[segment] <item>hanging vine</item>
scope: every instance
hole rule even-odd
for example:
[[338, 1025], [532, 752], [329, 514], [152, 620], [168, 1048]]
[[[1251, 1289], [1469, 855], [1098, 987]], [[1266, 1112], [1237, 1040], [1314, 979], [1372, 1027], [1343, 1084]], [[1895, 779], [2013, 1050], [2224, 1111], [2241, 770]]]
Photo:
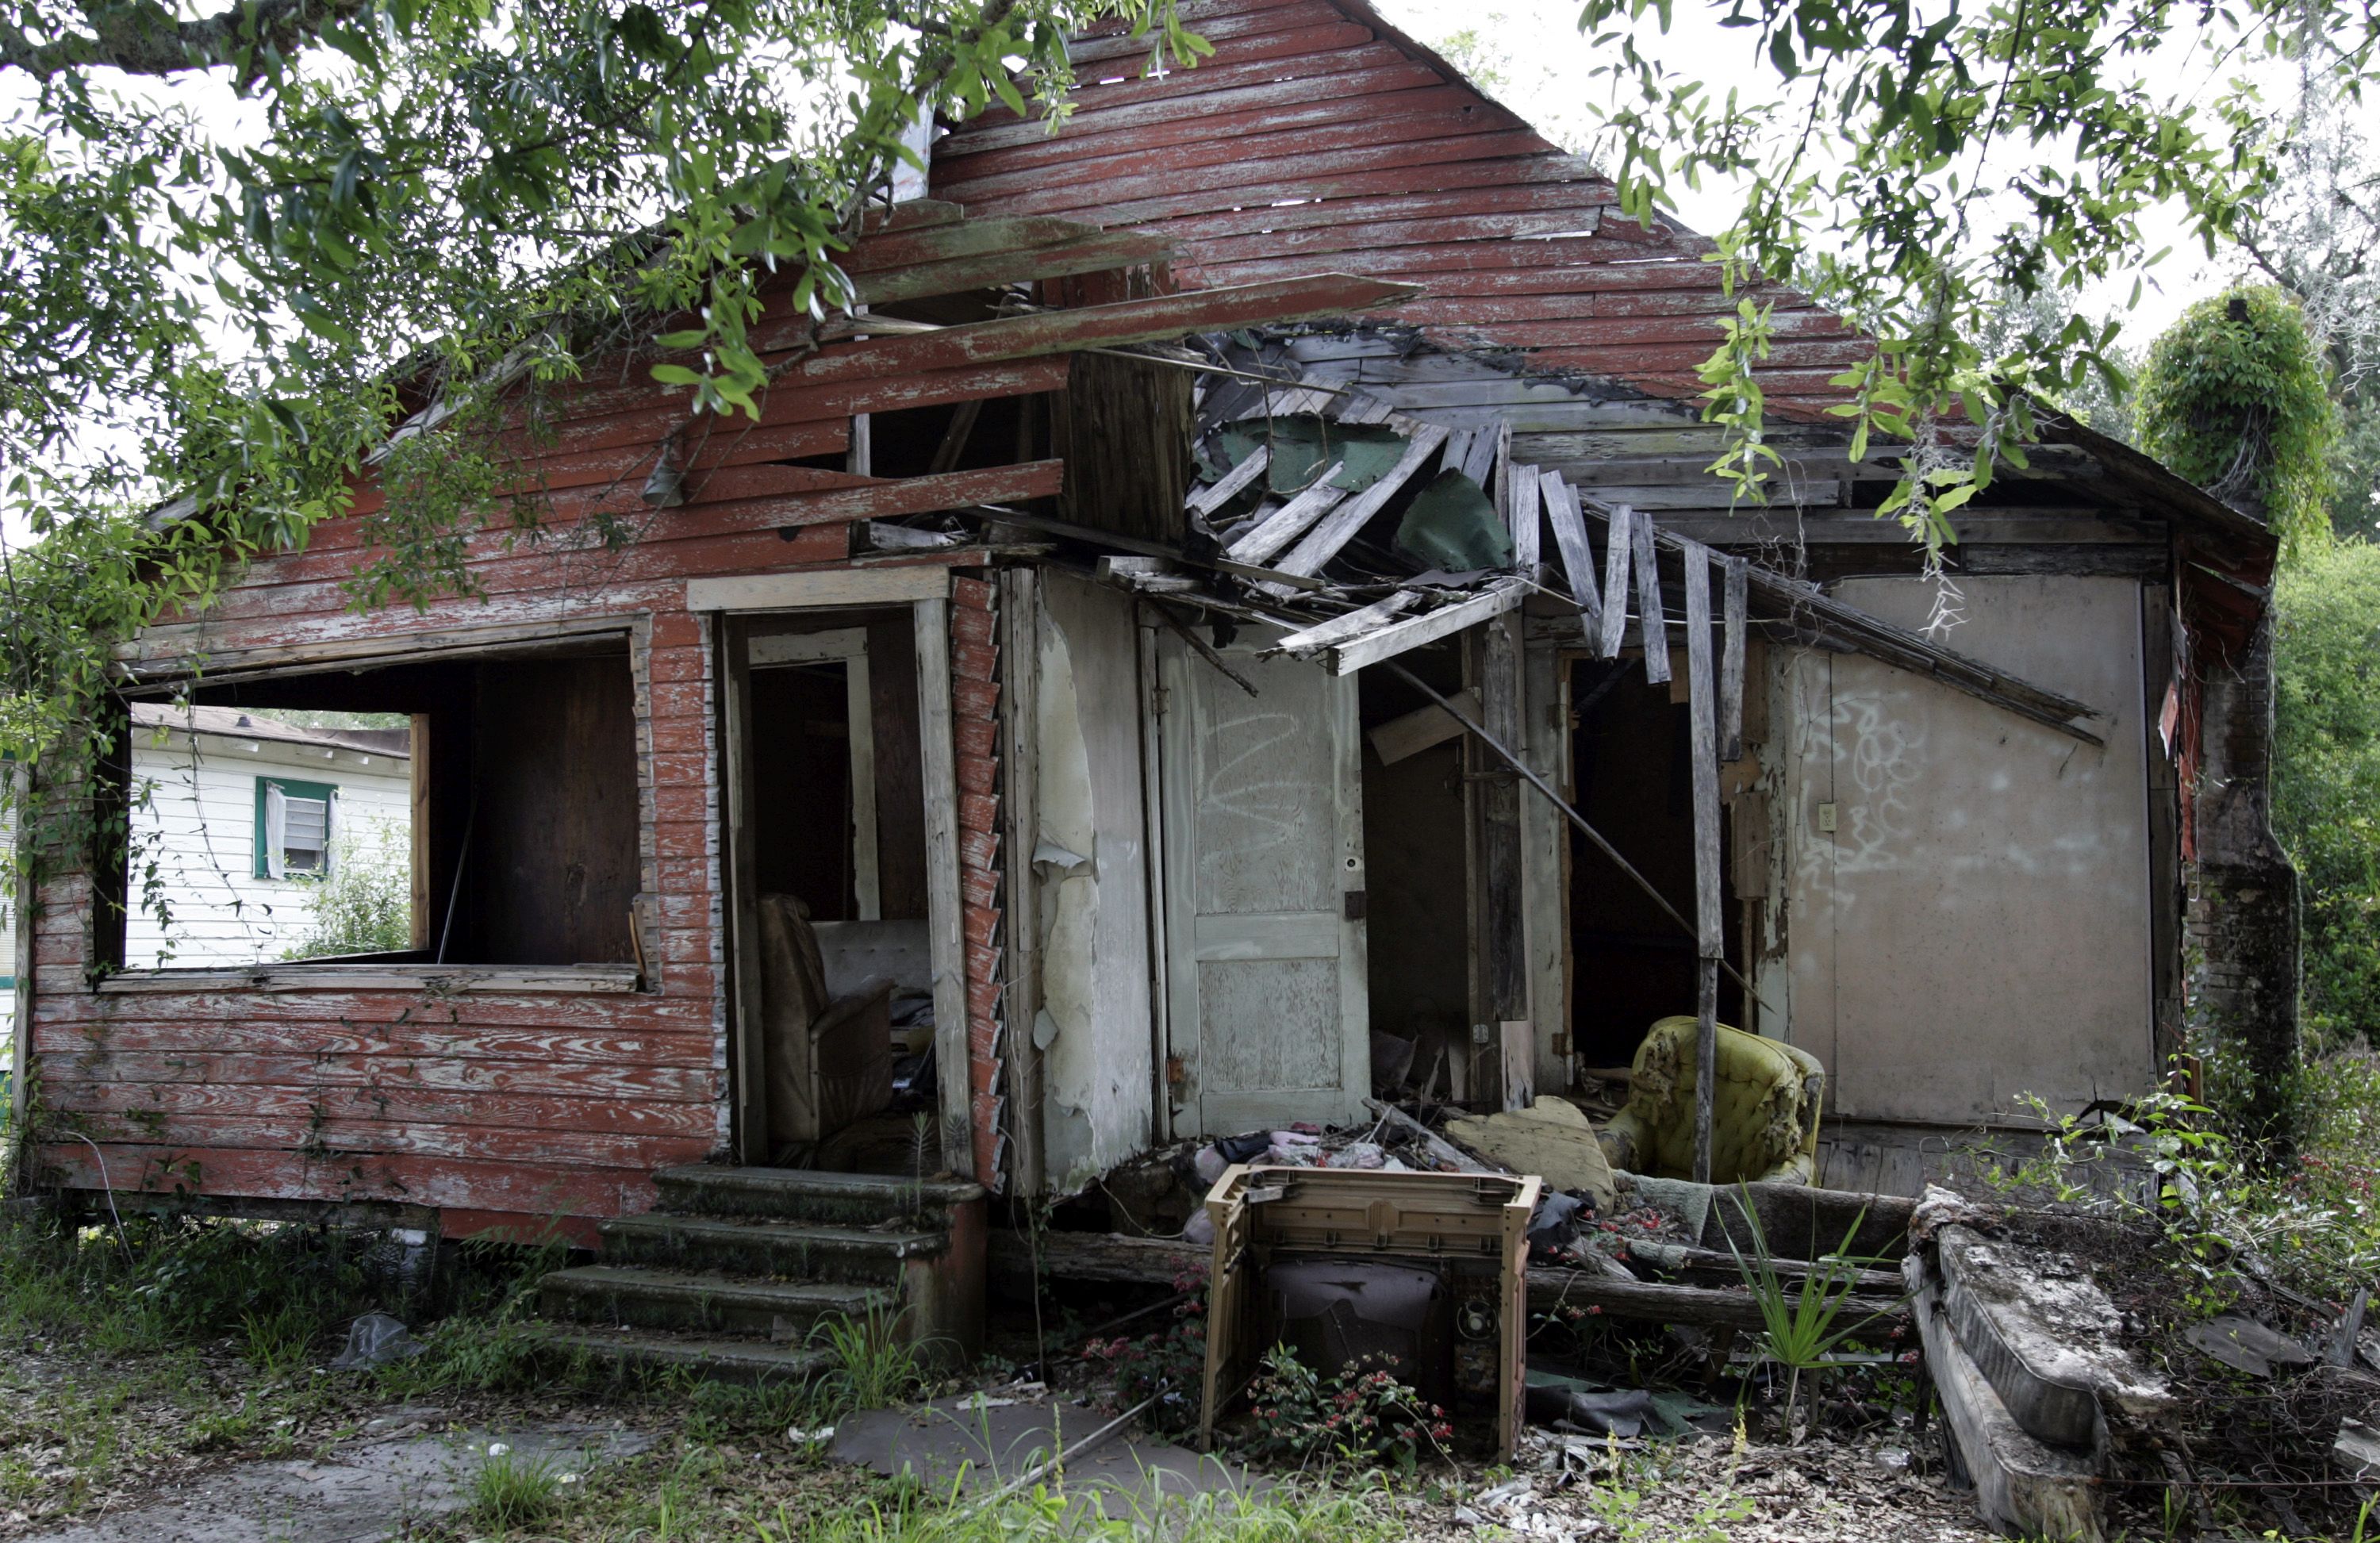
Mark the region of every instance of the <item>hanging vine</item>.
[[2257, 507], [2282, 540], [2285, 556], [2329, 539], [2330, 449], [2339, 431], [2325, 371], [2296, 303], [2273, 286], [2251, 286], [2197, 303], [2155, 342], [2139, 381], [2138, 420], [2143, 448], [2219, 498]]

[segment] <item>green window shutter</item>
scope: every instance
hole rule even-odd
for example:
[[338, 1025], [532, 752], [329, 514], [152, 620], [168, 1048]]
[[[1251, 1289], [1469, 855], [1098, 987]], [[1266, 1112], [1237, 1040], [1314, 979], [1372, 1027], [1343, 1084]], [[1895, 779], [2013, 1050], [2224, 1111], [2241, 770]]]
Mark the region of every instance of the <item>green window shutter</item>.
[[[319, 878], [328, 872], [331, 823], [336, 796], [336, 784], [271, 776], [256, 778], [253, 853], [253, 874], [259, 878]], [[274, 873], [275, 834], [279, 839], [280, 873]], [[277, 794], [281, 806], [277, 821], [272, 809]]]

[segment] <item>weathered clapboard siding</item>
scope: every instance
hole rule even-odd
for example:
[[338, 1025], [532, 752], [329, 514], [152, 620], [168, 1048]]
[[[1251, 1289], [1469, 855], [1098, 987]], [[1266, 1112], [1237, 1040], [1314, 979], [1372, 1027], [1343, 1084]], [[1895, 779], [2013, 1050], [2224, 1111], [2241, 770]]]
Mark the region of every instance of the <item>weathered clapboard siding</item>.
[[[1002, 1136], [1002, 885], [996, 624], [980, 550], [854, 559], [850, 527], [867, 519], [1056, 495], [1065, 472], [1055, 460], [881, 480], [799, 461], [845, 451], [853, 415], [1060, 391], [1069, 383], [1069, 350], [1343, 312], [1406, 295], [1393, 285], [1327, 274], [1183, 298], [1160, 282], [1107, 286], [1123, 299], [869, 340], [849, 322], [820, 338], [808, 316], [773, 297], [754, 334], [785, 353], [757, 421], [690, 422], [686, 398], [650, 383], [650, 358], [601, 359], [499, 429], [500, 443], [519, 456], [516, 491], [546, 499], [541, 530], [483, 532], [465, 543], [472, 596], [358, 613], [350, 601], [384, 495], [367, 477], [347, 516], [311, 531], [306, 549], [261, 557], [201, 615], [156, 626], [123, 651], [135, 679], [167, 681], [202, 659], [210, 680], [285, 667], [348, 669], [570, 638], [624, 637], [633, 686], [644, 990], [625, 990], [627, 966], [459, 971], [382, 964], [214, 974], [207, 990], [150, 975], [93, 980], [93, 891], [79, 877], [52, 881], [30, 938], [36, 976], [29, 1038], [45, 1104], [92, 1140], [43, 1145], [36, 1165], [65, 1185], [191, 1189], [220, 1199], [363, 1200], [440, 1209], [450, 1233], [560, 1216], [572, 1226], [650, 1205], [652, 1169], [712, 1156], [731, 1136], [712, 624], [688, 606], [690, 578], [884, 566], [958, 570], [946, 606], [948, 676], [920, 681], [920, 699], [949, 719], [957, 807], [929, 811], [958, 871], [965, 989], [942, 995], [965, 1061], [943, 1075], [973, 1133], [946, 1132], [945, 1153], [997, 1183]], [[868, 295], [922, 296], [1149, 262], [1162, 243], [1050, 217], [965, 223], [950, 204], [911, 204], [845, 255]], [[683, 504], [650, 509], [639, 493], [665, 443], [686, 473]], [[625, 523], [633, 540], [613, 551], [587, 534], [599, 513]]]
[[132, 817], [137, 861], [156, 863], [164, 915], [135, 897], [127, 919], [126, 961], [130, 967], [192, 967], [276, 959], [306, 936], [312, 924], [308, 902], [316, 881], [304, 877], [271, 879], [255, 874], [256, 787], [259, 778], [274, 777], [334, 785], [338, 790], [333, 842], [368, 854], [383, 839], [404, 851], [412, 817], [409, 760], [388, 754], [255, 738], [135, 729], [132, 759], [133, 777], [149, 790], [149, 803]]
[[1216, 50], [1196, 67], [1143, 78], [1148, 42], [1127, 38], [1125, 21], [1097, 23], [1072, 45], [1080, 77], [1067, 121], [1057, 133], [997, 106], [962, 125], [934, 147], [933, 190], [980, 215], [1067, 214], [1176, 242], [1173, 273], [1184, 284], [1207, 286], [1257, 283], [1326, 267], [1421, 284], [1427, 293], [1393, 314], [1441, 345], [1520, 349], [1532, 371], [1584, 372], [1690, 402], [1702, 388], [1694, 368], [1711, 354], [1738, 298], [1774, 304], [1778, 343], [1761, 373], [1773, 413], [1813, 415], [1840, 394], [1827, 382], [1873, 347], [1794, 291], [1766, 283], [1726, 296], [1706, 239], [1663, 222], [1649, 231], [1618, 211], [1613, 185], [1463, 80], [1451, 67], [1383, 21], [1364, 0], [1185, 0], [1182, 18]]

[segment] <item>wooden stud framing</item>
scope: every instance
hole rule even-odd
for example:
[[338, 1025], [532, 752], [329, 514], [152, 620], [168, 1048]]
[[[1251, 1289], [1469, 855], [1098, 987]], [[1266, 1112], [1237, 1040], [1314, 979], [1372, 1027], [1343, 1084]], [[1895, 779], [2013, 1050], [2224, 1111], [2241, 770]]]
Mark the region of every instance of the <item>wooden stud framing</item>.
[[[1700, 1184], [1711, 1182], [1717, 1039], [1716, 1017], [1718, 972], [1724, 951], [1720, 856], [1720, 825], [1710, 627], [1709, 553], [1698, 544], [1689, 542], [1683, 553], [1697, 945], [1697, 1077], [1694, 1113], [1694, 1179]], [[1648, 645], [1647, 662], [1655, 656]]]

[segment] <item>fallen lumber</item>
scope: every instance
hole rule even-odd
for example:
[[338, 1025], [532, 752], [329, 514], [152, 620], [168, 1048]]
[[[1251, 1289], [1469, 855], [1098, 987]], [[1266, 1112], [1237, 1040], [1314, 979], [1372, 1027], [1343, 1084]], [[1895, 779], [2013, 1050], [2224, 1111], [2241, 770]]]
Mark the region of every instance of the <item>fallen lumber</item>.
[[[1757, 1330], [1766, 1325], [1756, 1296], [1744, 1288], [1717, 1288], [1626, 1280], [1593, 1271], [1534, 1267], [1526, 1274], [1532, 1313], [1573, 1306], [1632, 1320]], [[1149, 1239], [1086, 1232], [1053, 1232], [1041, 1234], [1042, 1270], [1053, 1280], [1170, 1285], [1183, 1272], [1209, 1265], [1210, 1251], [1175, 1239]], [[1031, 1241], [1022, 1233], [995, 1229], [989, 1237], [988, 1271], [994, 1287], [1014, 1296], [1038, 1290]], [[1839, 1323], [1901, 1316], [1906, 1306], [1892, 1298], [1861, 1295], [1845, 1300]]]

